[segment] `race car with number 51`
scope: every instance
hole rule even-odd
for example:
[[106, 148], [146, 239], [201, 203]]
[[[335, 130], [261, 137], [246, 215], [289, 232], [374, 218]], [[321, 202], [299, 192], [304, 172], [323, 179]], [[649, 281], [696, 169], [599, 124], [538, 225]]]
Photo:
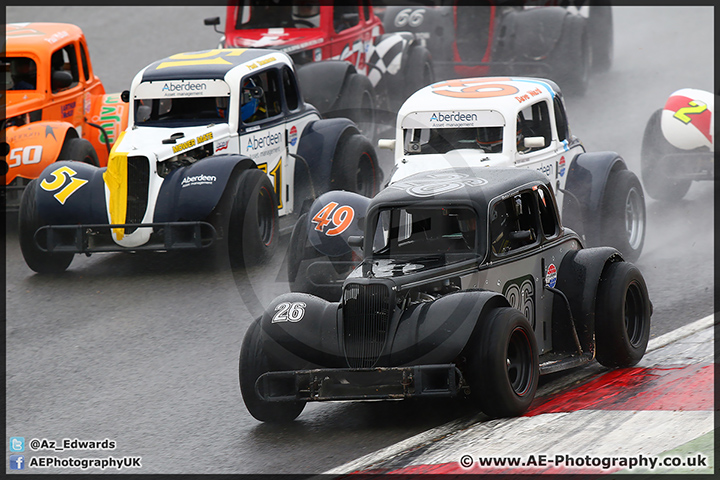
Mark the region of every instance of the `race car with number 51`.
[[281, 229], [280, 216], [291, 226], [298, 211], [320, 193], [333, 189], [343, 189], [370, 196], [376, 193], [382, 179], [374, 147], [349, 119], [322, 119], [315, 107], [304, 102], [290, 57], [278, 51], [258, 49], [219, 49], [176, 54], [150, 64], [136, 75], [129, 91], [122, 94], [131, 104], [128, 129], [123, 132], [110, 153], [107, 169], [78, 162], [57, 162], [47, 168], [29, 184], [20, 204], [19, 237], [23, 255], [29, 267], [40, 273], [65, 271], [76, 253], [149, 250], [197, 249], [219, 244], [226, 249], [233, 267], [262, 262], [275, 252]]
[[330, 192], [333, 202], [316, 213], [325, 248], [342, 254], [353, 246], [361, 248], [365, 258], [343, 283], [341, 295], [334, 302], [298, 291], [278, 296], [250, 326], [241, 345], [238, 378], [244, 403], [253, 417], [266, 422], [291, 421], [301, 413], [307, 402], [346, 400], [396, 400], [414, 398], [450, 397], [465, 398], [490, 417], [517, 416], [526, 411], [535, 396], [539, 376], [581, 366], [595, 359], [609, 367], [631, 367], [643, 357], [648, 342], [652, 307], [641, 271], [612, 247], [583, 248], [581, 237], [561, 223], [550, 177], [532, 169], [488, 168], [478, 165], [414, 173], [394, 182], [371, 200], [348, 192]]

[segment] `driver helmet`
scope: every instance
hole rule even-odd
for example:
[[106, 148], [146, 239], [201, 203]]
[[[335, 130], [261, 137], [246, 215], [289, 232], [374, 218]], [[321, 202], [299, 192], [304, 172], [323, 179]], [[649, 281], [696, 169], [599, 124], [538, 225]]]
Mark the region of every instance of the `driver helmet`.
[[476, 144], [487, 153], [500, 153], [502, 150], [502, 140], [503, 138], [502, 127], [480, 127], [476, 129]]
[[244, 81], [242, 89], [241, 112], [241, 120], [246, 121], [252, 117], [257, 111], [259, 107], [259, 99], [253, 96], [248, 89], [256, 87], [255, 82], [251, 78]]
[[317, 1], [307, 0], [295, 2], [292, 8], [292, 19], [300, 22], [299, 26], [307, 26], [306, 22], [308, 22], [316, 28], [320, 26], [320, 6]]
[[11, 76], [16, 89], [24, 89], [35, 88], [35, 68], [34, 61], [29, 58], [21, 57], [12, 60], [10, 64], [11, 68]]

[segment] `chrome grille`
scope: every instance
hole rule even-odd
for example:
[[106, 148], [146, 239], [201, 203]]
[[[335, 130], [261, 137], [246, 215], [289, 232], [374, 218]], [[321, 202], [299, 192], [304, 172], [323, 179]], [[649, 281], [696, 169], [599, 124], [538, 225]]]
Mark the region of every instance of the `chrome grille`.
[[351, 368], [366, 368], [373, 367], [377, 361], [387, 340], [391, 311], [390, 293], [388, 287], [383, 284], [372, 284], [368, 285], [354, 284], [347, 284], [343, 292], [343, 320], [345, 353], [348, 364]]
[[[141, 223], [146, 211], [148, 203], [149, 173], [149, 162], [147, 158], [139, 156], [127, 158], [127, 204], [126, 223]], [[126, 235], [131, 233], [137, 228], [125, 228]]]

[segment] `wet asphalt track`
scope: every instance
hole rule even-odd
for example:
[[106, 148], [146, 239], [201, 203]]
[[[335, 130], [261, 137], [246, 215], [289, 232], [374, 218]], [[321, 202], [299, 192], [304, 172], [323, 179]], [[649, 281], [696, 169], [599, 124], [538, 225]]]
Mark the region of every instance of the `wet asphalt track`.
[[[14, 227], [7, 231], [6, 284], [6, 391], [8, 436], [55, 439], [116, 440], [117, 448], [111, 452], [55, 452], [58, 457], [142, 456], [142, 473], [319, 473], [467, 413], [450, 402], [310, 405], [293, 425], [277, 427], [257, 423], [245, 410], [237, 386], [237, 356], [242, 336], [259, 306], [288, 289], [283, 279], [283, 254], [269, 267], [235, 279], [228, 266], [205, 254], [117, 254], [76, 257], [66, 275], [37, 276], [23, 263]], [[590, 151], [611, 150], [619, 152], [639, 175], [640, 146], [645, 123], [671, 92], [683, 86], [713, 90], [713, 17], [710, 9], [615, 7], [615, 62], [611, 71], [594, 76], [587, 96], [567, 99], [571, 128]], [[695, 183], [684, 200], [671, 204], [647, 200], [649, 223], [644, 253], [637, 263], [645, 275], [654, 307], [652, 338], [713, 312], [713, 236], [714, 232], [713, 183]], [[223, 7], [101, 7], [8, 7], [7, 21], [62, 21], [79, 24], [86, 33], [93, 64], [109, 92], [126, 89], [135, 73], [149, 62], [176, 52], [216, 47], [218, 35], [202, 24], [203, 17], [224, 15]]]

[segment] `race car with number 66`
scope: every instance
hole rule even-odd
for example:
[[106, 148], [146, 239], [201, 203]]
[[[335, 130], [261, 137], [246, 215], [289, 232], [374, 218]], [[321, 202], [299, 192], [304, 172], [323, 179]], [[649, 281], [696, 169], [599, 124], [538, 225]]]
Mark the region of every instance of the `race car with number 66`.
[[131, 103], [128, 129], [123, 132], [110, 153], [107, 169], [78, 162], [56, 162], [29, 184], [20, 204], [19, 237], [25, 261], [36, 272], [55, 272], [67, 269], [75, 253], [150, 250], [195, 249], [217, 244], [226, 249], [233, 267], [261, 262], [274, 254], [282, 228], [279, 218], [287, 219], [288, 228], [293, 222], [293, 216], [320, 193], [336, 188], [371, 196], [376, 193], [382, 178], [373, 146], [350, 119], [322, 119], [315, 107], [304, 102], [291, 58], [278, 51], [258, 49], [219, 49], [177, 54], [152, 63], [137, 74], [124, 98]]

